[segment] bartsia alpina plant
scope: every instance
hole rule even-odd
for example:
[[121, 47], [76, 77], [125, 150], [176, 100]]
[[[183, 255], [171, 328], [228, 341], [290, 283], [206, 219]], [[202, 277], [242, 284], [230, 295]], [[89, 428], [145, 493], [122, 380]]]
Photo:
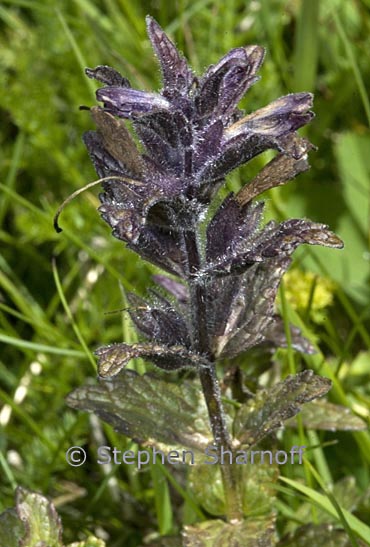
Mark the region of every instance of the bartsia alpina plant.
[[[135, 345], [120, 343], [98, 349], [100, 385], [80, 389], [69, 396], [71, 406], [95, 412], [131, 438], [150, 445], [187, 446], [200, 450], [212, 443], [231, 451], [254, 445], [300, 410], [300, 405], [326, 393], [331, 383], [308, 370], [291, 377], [256, 398], [254, 403], [239, 401], [240, 410], [224, 412], [215, 365], [258, 346], [287, 346], [282, 320], [275, 312], [275, 300], [280, 281], [290, 264], [293, 251], [302, 243], [342, 248], [342, 241], [324, 225], [302, 219], [294, 219], [262, 226], [263, 202], [253, 201], [262, 192], [285, 183], [309, 168], [307, 154], [314, 147], [296, 131], [312, 119], [312, 95], [308, 93], [289, 94], [252, 113], [246, 114], [237, 107], [241, 99], [258, 78], [257, 73], [264, 59], [264, 48], [257, 46], [239, 47], [232, 50], [198, 77], [157, 23], [148, 16], [147, 21], [148, 34], [161, 68], [163, 87], [159, 93], [136, 90], [114, 69], [104, 66], [86, 70], [87, 75], [103, 83], [95, 95], [102, 106], [90, 108], [98, 130], [85, 133], [84, 141], [103, 185], [99, 212], [113, 230], [113, 235], [142, 257], [163, 269], [168, 275], [154, 276], [158, 287], [147, 301], [133, 294], [128, 295], [131, 317], [142, 339]], [[227, 174], [268, 149], [276, 150], [276, 156], [236, 194], [229, 193], [208, 223], [205, 236], [201, 236], [201, 226], [210, 215], [210, 207]], [[225, 499], [224, 512], [229, 522], [242, 522], [245, 515], [240, 470], [226, 464], [221, 471]], [[142, 357], [163, 370], [194, 369], [193, 379], [166, 382], [149, 375], [141, 376], [123, 368], [134, 357]], [[291, 338], [293, 347], [302, 352], [314, 352], [310, 344], [292, 327]], [[136, 142], [124, 121], [129, 119], [137, 137]], [[202, 406], [205, 400], [209, 423]]]
[[[170, 369], [212, 362], [216, 358], [233, 357], [262, 342], [278, 340], [279, 322], [272, 311], [279, 282], [290, 263], [290, 256], [298, 245], [304, 243], [342, 247], [342, 242], [323, 225], [306, 220], [289, 220], [280, 224], [272, 222], [260, 229], [263, 204], [251, 201], [261, 192], [285, 182], [308, 168], [307, 152], [312, 147], [308, 141], [298, 136], [295, 131], [312, 120], [312, 95], [308, 93], [290, 94], [247, 116], [236, 108], [240, 100], [257, 78], [256, 74], [264, 58], [264, 49], [258, 46], [234, 49], [209, 68], [201, 78], [197, 78], [171, 42], [154, 20], [148, 18], [148, 32], [161, 66], [164, 87], [159, 94], [131, 89], [128, 81], [108, 66], [85, 70], [88, 76], [103, 82], [105, 86], [97, 91], [97, 98], [105, 107], [92, 107], [92, 114], [99, 130], [86, 133], [84, 140], [99, 176], [105, 179], [100, 213], [113, 229], [114, 235], [143, 257], [183, 280], [187, 287], [170, 280], [157, 279], [176, 297], [181, 293], [180, 311], [162, 299], [158, 306], [149, 305], [140, 313], [133, 312], [131, 316], [142, 334], [156, 346], [152, 352], [149, 344], [135, 349], [137, 355], [142, 352], [161, 367]], [[279, 154], [236, 195], [229, 194], [208, 226], [204, 252], [198, 235], [200, 222], [204, 219], [212, 199], [230, 171], [271, 147]], [[116, 346], [102, 352], [101, 372], [104, 376], [118, 373], [132, 354], [128, 348]], [[139, 151], [122, 119], [131, 119], [142, 147]], [[136, 297], [130, 296], [132, 304], [139, 304]]]

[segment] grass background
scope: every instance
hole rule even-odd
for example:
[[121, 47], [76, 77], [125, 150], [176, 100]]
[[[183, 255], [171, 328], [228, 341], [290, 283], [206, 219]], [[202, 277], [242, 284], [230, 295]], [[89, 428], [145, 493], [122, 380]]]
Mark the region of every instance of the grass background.
[[[169, 2], [121, 0], [4, 0], [0, 6], [0, 73], [1, 99], [0, 170], [0, 399], [3, 405], [0, 414], [0, 511], [13, 504], [13, 491], [16, 483], [54, 497], [63, 520], [66, 542], [91, 531], [106, 537], [109, 546], [138, 546], [146, 534], [175, 533], [181, 523], [199, 519], [191, 501], [167, 471], [153, 466], [139, 475], [131, 469], [116, 467], [110, 476], [92, 462], [76, 470], [68, 466], [63, 455], [70, 445], [88, 446], [92, 453], [104, 434], [110, 445], [125, 448], [131, 444], [88, 416], [68, 410], [63, 399], [74, 388], [95, 377], [95, 363], [89, 351], [112, 341], [133, 340], [135, 335], [124, 313], [107, 313], [124, 307], [124, 289], [134, 289], [143, 295], [156, 268], [140, 260], [113, 237], [95, 210], [98, 205], [97, 191], [86, 192], [66, 209], [60, 219], [64, 232], [57, 236], [51, 222], [59, 203], [75, 190], [96, 178], [81, 140], [82, 132], [93, 127], [88, 112], [77, 110], [80, 105], [94, 105], [95, 83], [86, 78], [82, 69], [108, 63], [128, 77], [136, 88], [151, 89], [159, 87], [159, 74], [145, 31], [145, 14], [152, 14], [171, 36], [199, 73], [232, 47], [256, 43], [268, 48], [260, 80], [241, 103], [249, 112], [288, 92], [306, 90], [315, 92], [315, 119], [304, 132], [319, 149], [310, 156], [312, 169], [288, 186], [270, 191], [267, 197], [267, 217], [305, 216], [330, 225], [346, 243], [343, 251], [305, 248], [296, 253], [296, 266], [335, 281], [334, 303], [324, 311], [324, 320], [318, 324], [305, 310], [298, 310], [308, 332], [315, 336], [321, 350], [307, 364], [336, 380], [330, 399], [344, 404], [369, 421], [370, 385], [369, 213], [370, 209], [370, 110], [368, 92], [370, 81], [370, 0], [281, 0]], [[367, 431], [360, 433], [309, 434], [309, 443], [322, 447], [312, 453], [312, 463], [325, 483], [341, 482], [340, 502], [364, 522], [370, 523], [370, 440]], [[322, 516], [316, 511], [306, 511], [303, 497], [283, 492], [276, 503], [280, 533]], [[267, 159], [263, 156], [228, 178], [227, 189], [239, 188]], [[278, 359], [283, 370], [301, 366], [299, 358], [282, 353]], [[313, 472], [306, 468], [305, 483], [315, 489], [319, 487]], [[297, 480], [300, 471], [286, 468], [284, 475]], [[285, 443], [292, 445], [292, 434], [287, 434]], [[324, 449], [327, 441], [338, 441]]]

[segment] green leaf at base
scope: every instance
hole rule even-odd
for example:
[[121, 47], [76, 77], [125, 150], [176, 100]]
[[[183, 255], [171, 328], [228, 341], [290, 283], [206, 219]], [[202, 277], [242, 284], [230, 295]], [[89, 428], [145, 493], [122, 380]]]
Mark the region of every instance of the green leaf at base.
[[[0, 515], [0, 547], [63, 547], [62, 534], [62, 527], [60, 519], [53, 504], [45, 497], [40, 494], [18, 487], [16, 491], [16, 508], [7, 510]], [[86, 540], [71, 544], [66, 547], [105, 547], [105, 542], [94, 537], [91, 537]]]
[[15, 509], [9, 509], [0, 515], [0, 547], [19, 547], [21, 538], [23, 538], [25, 534], [25, 528], [23, 524], [18, 517]]
[[16, 495], [16, 509], [19, 519], [24, 525], [26, 533], [20, 542], [20, 547], [32, 547], [39, 544], [44, 544], [50, 547], [62, 547], [62, 528], [60, 519], [53, 504], [45, 497], [37, 493], [28, 491], [22, 488], [17, 488]]
[[272, 547], [277, 544], [274, 539], [275, 535], [274, 516], [267, 519], [248, 519], [238, 523], [230, 524], [220, 520], [207, 521], [194, 526], [185, 526], [183, 533], [183, 547]]

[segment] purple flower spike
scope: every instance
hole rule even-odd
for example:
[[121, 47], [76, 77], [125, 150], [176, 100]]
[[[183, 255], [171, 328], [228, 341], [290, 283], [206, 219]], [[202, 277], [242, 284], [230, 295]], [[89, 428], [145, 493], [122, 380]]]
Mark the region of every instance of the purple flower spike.
[[[112, 68], [104, 66], [86, 70], [87, 75], [105, 84], [95, 94], [103, 106], [90, 109], [98, 130], [86, 133], [84, 140], [99, 176], [104, 178], [100, 214], [111, 227], [114, 235], [147, 260], [181, 279], [181, 283], [165, 276], [155, 276], [159, 289], [146, 301], [129, 294], [130, 316], [145, 341], [132, 347], [123, 344], [99, 350], [101, 376], [116, 375], [132, 357], [142, 356], [166, 371], [189, 366], [198, 368], [211, 367], [214, 359], [235, 356], [257, 345], [266, 344], [285, 345], [285, 336], [281, 320], [275, 315], [274, 302], [281, 278], [289, 266], [293, 251], [301, 244], [321, 245], [336, 248], [343, 247], [341, 240], [324, 225], [301, 219], [292, 219], [279, 224], [271, 222], [262, 228], [263, 203], [252, 201], [262, 192], [285, 183], [308, 169], [308, 152], [315, 147], [296, 133], [298, 129], [310, 122], [313, 97], [310, 93], [289, 94], [254, 112], [245, 115], [238, 108], [238, 103], [259, 77], [257, 73], [264, 59], [265, 49], [256, 45], [234, 48], [197, 78], [184, 57], [156, 22], [148, 16], [147, 31], [161, 70], [163, 85], [161, 91], [156, 93], [131, 89], [129, 81]], [[200, 237], [200, 226], [207, 217], [211, 201], [230, 171], [268, 149], [277, 150], [276, 156], [235, 195], [229, 194], [208, 223], [205, 238]], [[301, 351], [312, 352], [312, 346], [292, 329], [292, 344]], [[136, 141], [125, 124], [125, 119], [132, 120]], [[167, 290], [168, 298], [161, 295]]]

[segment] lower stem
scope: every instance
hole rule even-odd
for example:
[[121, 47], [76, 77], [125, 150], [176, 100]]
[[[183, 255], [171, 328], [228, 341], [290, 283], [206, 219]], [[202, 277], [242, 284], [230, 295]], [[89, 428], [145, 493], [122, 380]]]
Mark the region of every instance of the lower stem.
[[[219, 385], [214, 364], [209, 368], [202, 368], [200, 371], [200, 378], [211, 424], [212, 431], [216, 445], [224, 451], [229, 451], [233, 454], [233, 450], [226, 426]], [[220, 463], [220, 467], [225, 497], [226, 517], [229, 522], [241, 520], [243, 516], [242, 509], [241, 484], [239, 468], [227, 459], [225, 463]]]
[[[202, 367], [199, 372], [203, 392], [207, 407], [213, 435], [215, 443], [220, 450], [233, 452], [230, 437], [226, 425], [219, 383], [217, 377], [215, 365], [211, 358], [211, 353], [208, 340], [206, 298], [206, 287], [197, 276], [200, 269], [200, 260], [195, 233], [187, 231], [184, 235], [187, 250], [189, 271], [189, 283], [191, 306], [193, 316], [192, 321], [195, 328], [193, 344], [196, 350], [209, 359], [209, 366]], [[220, 465], [224, 490], [227, 521], [231, 522], [241, 520], [243, 515], [242, 510], [241, 483], [238, 466], [228, 461]]]

